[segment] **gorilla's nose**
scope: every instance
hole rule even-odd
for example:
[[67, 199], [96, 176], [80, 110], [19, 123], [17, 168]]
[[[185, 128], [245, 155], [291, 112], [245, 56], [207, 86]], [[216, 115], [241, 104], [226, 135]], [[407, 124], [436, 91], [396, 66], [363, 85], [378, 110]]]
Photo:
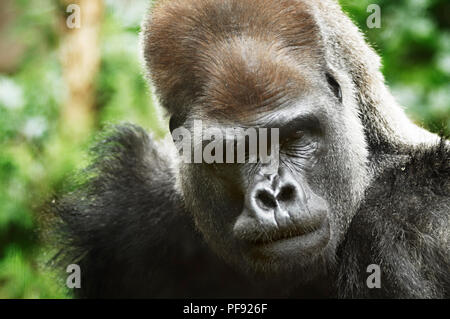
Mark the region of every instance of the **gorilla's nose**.
[[265, 186], [258, 188], [255, 192], [255, 202], [258, 208], [262, 210], [270, 210], [275, 208], [278, 206], [285, 206], [295, 202], [298, 196], [298, 192], [296, 188], [293, 184], [287, 183], [280, 185], [279, 181], [276, 185], [269, 188]]
[[249, 188], [245, 197], [245, 202], [242, 212], [237, 218], [233, 228], [233, 231], [236, 237], [244, 241], [260, 243], [265, 242], [271, 242], [285, 238], [296, 236], [302, 236], [316, 231], [326, 224], [327, 218], [327, 206], [323, 199], [314, 194], [304, 179], [298, 176], [299, 182], [294, 178], [293, 174], [282, 169], [275, 174], [269, 175], [258, 174], [254, 182]]
[[303, 190], [297, 182], [293, 179], [291, 175], [281, 170], [275, 174], [265, 174], [259, 177], [248, 194], [247, 208], [251, 211], [254, 218], [266, 225], [271, 220], [279, 226], [288, 226], [297, 216], [297, 212], [305, 208], [306, 200]]

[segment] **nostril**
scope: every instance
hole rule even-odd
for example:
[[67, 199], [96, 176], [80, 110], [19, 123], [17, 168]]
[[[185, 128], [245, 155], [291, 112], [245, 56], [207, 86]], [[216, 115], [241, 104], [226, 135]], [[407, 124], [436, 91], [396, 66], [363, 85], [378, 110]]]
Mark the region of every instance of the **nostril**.
[[259, 191], [256, 195], [256, 200], [259, 206], [263, 208], [276, 208], [277, 206], [277, 204], [275, 198], [269, 192], [265, 191]]
[[295, 191], [296, 193], [294, 186], [290, 185], [285, 185], [287, 186], [283, 186], [277, 197], [277, 199], [281, 202], [285, 202], [292, 201], [295, 197]]

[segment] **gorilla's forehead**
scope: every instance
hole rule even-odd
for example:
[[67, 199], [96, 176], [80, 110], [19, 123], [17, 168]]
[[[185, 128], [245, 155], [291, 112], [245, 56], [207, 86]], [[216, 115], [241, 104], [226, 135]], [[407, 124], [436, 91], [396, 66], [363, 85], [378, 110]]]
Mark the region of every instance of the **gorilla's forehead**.
[[181, 96], [186, 100], [176, 102], [185, 104], [200, 97], [215, 110], [250, 110], [256, 107], [276, 106], [306, 86], [304, 74], [319, 64], [322, 54], [319, 28], [313, 16], [311, 6], [307, 2], [291, 0], [170, 0], [157, 3], [146, 27], [148, 36], [144, 39], [146, 48], [145, 53], [156, 88], [162, 96], [163, 103]]
[[[231, 39], [208, 50], [210, 57], [207, 62], [203, 63], [202, 68], [198, 71], [203, 80], [203, 86], [197, 104], [205, 110], [209, 115], [228, 115], [240, 117], [253, 114], [258, 111], [273, 110], [287, 105], [307, 94], [314, 85], [314, 76], [319, 73], [315, 72], [319, 64], [309, 52], [304, 50], [295, 53], [280, 47], [277, 43], [261, 42], [248, 37], [231, 38]], [[300, 52], [301, 59], [294, 56]]]
[[317, 25], [312, 13], [314, 9], [312, 1], [286, 0], [275, 1], [271, 0], [163, 0], [157, 1], [152, 11], [152, 27], [156, 32], [160, 31], [164, 33], [172, 31], [179, 35], [203, 42], [213, 41], [225, 35], [227, 38], [229, 34], [247, 34], [263, 38], [271, 35], [282, 36], [293, 41], [292, 45], [298, 45], [299, 40], [298, 35], [305, 32], [309, 36], [301, 40], [313, 43]]
[[[272, 33], [277, 35], [283, 34], [289, 38], [289, 35], [293, 36], [292, 40], [298, 42], [298, 34], [292, 34], [292, 31], [303, 32], [309, 32], [317, 26], [311, 13], [313, 9], [309, 1], [286, 0], [179, 0], [158, 1], [153, 10], [154, 23], [166, 29], [171, 28], [186, 32], [192, 37], [200, 40], [207, 39], [211, 40], [219, 38], [224, 35], [245, 33], [254, 36], [264, 37]], [[310, 35], [307, 40], [312, 40]]]

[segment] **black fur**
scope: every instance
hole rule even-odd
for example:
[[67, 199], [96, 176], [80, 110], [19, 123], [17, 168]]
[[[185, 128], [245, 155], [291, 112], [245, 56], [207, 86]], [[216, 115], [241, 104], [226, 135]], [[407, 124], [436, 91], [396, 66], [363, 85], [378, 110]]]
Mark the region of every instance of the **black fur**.
[[[386, 162], [393, 163], [372, 184], [367, 193], [366, 199], [353, 220], [345, 240], [338, 249], [338, 262], [330, 271], [327, 278], [321, 278], [305, 287], [288, 290], [284, 282], [260, 284], [233, 270], [212, 253], [195, 230], [192, 220], [184, 210], [182, 200], [174, 191], [175, 178], [170, 172], [168, 160], [161, 157], [157, 149], [158, 145], [140, 128], [129, 124], [113, 128], [93, 150], [94, 162], [84, 173], [83, 182], [78, 184], [77, 189], [54, 203], [51, 210], [56, 216], [64, 242], [58, 265], [64, 268], [71, 263], [79, 264], [82, 271], [82, 288], [74, 290], [77, 297], [323, 297], [373, 297], [448, 298], [450, 293], [448, 225], [450, 206], [450, 148], [444, 142], [432, 148], [413, 151], [407, 156], [392, 155]], [[382, 289], [368, 289], [365, 283], [368, 275], [365, 271], [368, 264], [380, 264], [382, 272]]]
[[[340, 296], [376, 298], [388, 297], [407, 298], [448, 298], [450, 293], [449, 219], [450, 215], [450, 149], [443, 139], [440, 144], [433, 147], [413, 150], [406, 156], [392, 155], [388, 161], [394, 164], [378, 177], [367, 191], [366, 199], [353, 220], [345, 241], [339, 249], [340, 258], [338, 287]], [[365, 272], [369, 264], [381, 265], [382, 275], [382, 289], [366, 289], [366, 279], [369, 274]]]
[[76, 183], [77, 190], [52, 203], [49, 210], [55, 217], [55, 224], [60, 242], [64, 247], [55, 259], [63, 271], [68, 264], [77, 263], [82, 269], [82, 288], [74, 290], [77, 297], [121, 298], [206, 296], [210, 297], [233, 296], [245, 296], [245, 278], [237, 274], [209, 251], [194, 229], [192, 220], [184, 212], [182, 202], [174, 191], [174, 178], [168, 168], [169, 162], [160, 156], [156, 145], [143, 129], [132, 125], [125, 125], [112, 128], [105, 134], [105, 138], [92, 149], [93, 163], [78, 178], [82, 181]]

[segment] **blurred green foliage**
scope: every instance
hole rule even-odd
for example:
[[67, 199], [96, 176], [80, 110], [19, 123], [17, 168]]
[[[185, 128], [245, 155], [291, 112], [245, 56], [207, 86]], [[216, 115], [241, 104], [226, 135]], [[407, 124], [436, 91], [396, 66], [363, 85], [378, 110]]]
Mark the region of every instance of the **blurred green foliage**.
[[[450, 2], [446, 0], [341, 0], [343, 8], [366, 35], [367, 39], [382, 57], [384, 74], [387, 82], [397, 99], [405, 108], [410, 117], [418, 123], [432, 131], [449, 135], [450, 129]], [[381, 28], [368, 29], [366, 22], [367, 18], [372, 12], [367, 12], [368, 4], [379, 4], [381, 11]]]
[[[140, 21], [149, 1], [139, 0], [131, 2], [106, 0], [106, 14], [102, 22], [101, 43], [101, 68], [98, 75], [96, 93], [97, 124], [87, 139], [74, 144], [61, 133], [60, 113], [65, 93], [61, 67], [58, 58], [59, 37], [58, 26], [58, 11], [62, 8], [53, 0], [34, 1], [15, 1], [17, 16], [9, 30], [26, 47], [19, 66], [12, 72], [0, 75], [0, 298], [65, 298], [70, 296], [62, 279], [58, 279], [45, 265], [52, 252], [42, 244], [38, 228], [39, 212], [43, 203], [55, 189], [60, 189], [66, 176], [86, 163], [85, 150], [95, 133], [105, 124], [123, 121], [131, 121], [152, 130], [160, 137], [164, 131], [163, 126], [159, 121], [143, 73], [139, 57], [138, 37]], [[383, 57], [384, 72], [387, 82], [400, 102], [407, 107], [407, 111], [414, 120], [435, 132], [450, 134], [450, 4], [447, 0], [341, 0], [344, 8], [363, 31], [369, 41]], [[366, 23], [368, 15], [367, 6], [372, 3], [380, 4], [382, 24], [380, 29], [368, 29]]]

